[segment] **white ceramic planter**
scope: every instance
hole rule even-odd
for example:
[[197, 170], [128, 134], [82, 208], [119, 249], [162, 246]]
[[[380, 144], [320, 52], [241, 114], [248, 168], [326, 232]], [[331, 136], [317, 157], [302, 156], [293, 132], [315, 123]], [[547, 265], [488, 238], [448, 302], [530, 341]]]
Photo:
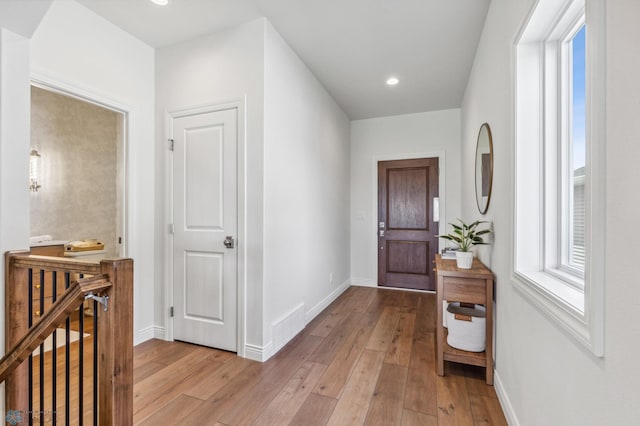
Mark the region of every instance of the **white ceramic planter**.
[[457, 251], [456, 253], [456, 257], [457, 267], [461, 269], [470, 269], [472, 268], [474, 253], [470, 251], [466, 252]]

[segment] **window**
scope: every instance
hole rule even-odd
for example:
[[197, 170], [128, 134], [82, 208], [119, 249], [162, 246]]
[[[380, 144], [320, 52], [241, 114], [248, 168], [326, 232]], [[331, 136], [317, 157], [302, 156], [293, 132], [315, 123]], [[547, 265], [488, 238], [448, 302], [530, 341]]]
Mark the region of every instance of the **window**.
[[604, 241], [604, 154], [604, 27], [603, 0], [538, 0], [516, 41], [516, 91], [515, 229], [513, 281], [515, 286], [536, 306], [598, 355], [602, 356], [604, 268], [602, 264]]
[[567, 127], [570, 132], [566, 137], [567, 155], [567, 161], [568, 167], [563, 168], [563, 176], [569, 183], [561, 199], [568, 201], [563, 213], [566, 228], [561, 233], [563, 239], [562, 244], [564, 248], [561, 264], [564, 269], [580, 278], [583, 288], [584, 274], [584, 256], [585, 192], [585, 128], [586, 124], [585, 97], [586, 88], [585, 84], [586, 72], [585, 38], [586, 30], [583, 22], [575, 32], [571, 34], [564, 47], [568, 56], [567, 63], [567, 77], [570, 81], [566, 88], [571, 90], [566, 103], [570, 110], [568, 114]]

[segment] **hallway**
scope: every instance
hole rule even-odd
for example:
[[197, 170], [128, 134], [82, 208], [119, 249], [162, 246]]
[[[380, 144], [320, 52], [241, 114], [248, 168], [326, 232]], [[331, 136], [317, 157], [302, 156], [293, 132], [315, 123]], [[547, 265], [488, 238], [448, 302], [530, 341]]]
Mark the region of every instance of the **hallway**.
[[235, 354], [178, 342], [148, 341], [136, 347], [134, 357], [134, 423], [148, 425], [230, 425], [247, 424], [348, 425], [367, 424], [390, 425], [507, 425], [493, 387], [485, 385], [483, 368], [446, 363], [444, 378], [435, 374], [435, 295], [431, 294], [360, 287], [351, 287], [307, 326], [299, 335], [266, 363], [237, 358]]

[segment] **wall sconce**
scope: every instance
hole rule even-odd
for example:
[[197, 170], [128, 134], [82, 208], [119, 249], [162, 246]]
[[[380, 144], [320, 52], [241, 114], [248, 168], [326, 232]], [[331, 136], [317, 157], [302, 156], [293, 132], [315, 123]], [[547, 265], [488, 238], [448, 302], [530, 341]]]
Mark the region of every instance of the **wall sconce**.
[[41, 156], [36, 149], [32, 149], [30, 153], [29, 174], [30, 181], [29, 190], [33, 192], [37, 192], [41, 186], [39, 183], [40, 173], [40, 162]]

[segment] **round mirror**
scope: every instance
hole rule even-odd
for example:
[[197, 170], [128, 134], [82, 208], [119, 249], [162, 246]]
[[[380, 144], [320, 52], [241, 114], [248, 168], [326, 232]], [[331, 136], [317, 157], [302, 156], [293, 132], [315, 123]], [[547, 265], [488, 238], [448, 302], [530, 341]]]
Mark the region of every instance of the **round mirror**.
[[477, 139], [476, 155], [475, 162], [475, 189], [478, 208], [481, 214], [485, 214], [487, 212], [491, 196], [492, 189], [493, 167], [493, 148], [491, 131], [488, 123], [484, 123], [480, 128]]

